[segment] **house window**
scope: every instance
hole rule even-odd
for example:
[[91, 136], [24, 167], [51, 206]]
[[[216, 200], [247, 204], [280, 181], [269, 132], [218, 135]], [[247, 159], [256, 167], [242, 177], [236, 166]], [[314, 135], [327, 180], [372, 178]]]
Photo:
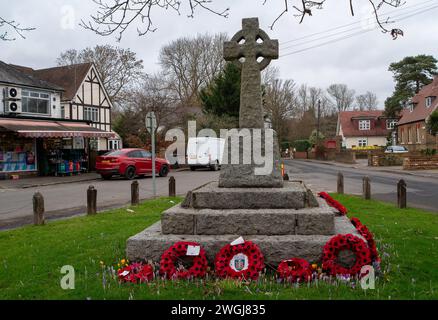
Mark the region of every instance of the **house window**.
[[109, 140], [108, 143], [108, 149], [111, 150], [116, 150], [120, 149], [120, 140]]
[[419, 143], [421, 142], [420, 128], [421, 127], [417, 126], [416, 131], [416, 142]]
[[407, 136], [408, 140], [408, 143], [412, 143], [412, 130], [410, 126], [408, 129], [408, 134], [407, 132], [408, 138]]
[[61, 118], [64, 119], [65, 117], [65, 107], [63, 106], [61, 106]]
[[28, 113], [41, 114], [46, 114], [46, 115], [50, 114], [49, 101], [50, 103], [50, 94], [34, 91], [22, 90], [22, 112]]
[[84, 107], [84, 120], [86, 120], [94, 122], [98, 122], [99, 119], [98, 114], [98, 108], [92, 107]]
[[427, 108], [431, 107], [435, 97], [431, 96], [430, 96], [426, 98], [426, 107], [429, 107]]
[[359, 139], [358, 142], [358, 146], [361, 147], [366, 147], [367, 145], [367, 139]]
[[387, 128], [388, 130], [392, 130], [395, 129], [396, 126], [398, 121], [394, 119], [391, 119], [386, 121]]
[[359, 130], [370, 130], [370, 120], [360, 120], [359, 123]]

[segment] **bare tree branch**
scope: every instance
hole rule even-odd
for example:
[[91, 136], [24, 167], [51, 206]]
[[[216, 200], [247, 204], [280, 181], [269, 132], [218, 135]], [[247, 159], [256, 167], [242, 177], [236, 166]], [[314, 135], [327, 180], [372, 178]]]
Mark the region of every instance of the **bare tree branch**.
[[[385, 5], [387, 5], [395, 8], [401, 6], [405, 4], [405, 0], [367, 0], [372, 8], [375, 19], [379, 27], [383, 33], [390, 33], [394, 40], [399, 36], [403, 36], [403, 30], [395, 28], [390, 30], [384, 26], [391, 23], [389, 19], [382, 21], [378, 13], [379, 9]], [[323, 5], [325, 4], [326, 0], [319, 1], [305, 0], [299, 0], [301, 2], [300, 7], [293, 5], [294, 9], [300, 13], [293, 16], [300, 18], [299, 23], [303, 22], [306, 15], [312, 16], [312, 9], [323, 9]], [[284, 10], [279, 14], [270, 27], [272, 29], [278, 20], [289, 11], [288, 1], [292, 2], [296, 2], [297, 0], [284, 0]], [[353, 16], [355, 15], [354, 10], [354, 5], [353, 0], [348, 0], [351, 14]], [[263, 5], [265, 5], [269, 0], [264, 0]]]
[[[91, 30], [100, 35], [107, 36], [116, 33], [117, 40], [121, 39], [123, 34], [126, 30], [134, 21], [138, 20], [146, 26], [142, 28], [137, 28], [138, 35], [141, 36], [156, 30], [153, 23], [152, 16], [152, 9], [156, 8], [160, 8], [164, 10], [172, 10], [181, 15], [182, 0], [91, 0], [99, 6], [96, 14], [90, 16], [92, 21], [86, 22], [82, 19], [80, 25], [86, 29]], [[184, 2], [188, 5], [189, 9], [188, 17], [193, 18], [197, 8], [200, 8], [216, 15], [227, 18], [229, 12], [229, 8], [219, 11], [212, 9], [210, 5], [214, 0], [185, 0]]]
[[[129, 25], [138, 20], [144, 26], [141, 28], [137, 28], [138, 35], [141, 36], [149, 32], [154, 32], [156, 28], [153, 23], [152, 16], [153, 9], [172, 10], [180, 14], [185, 3], [188, 10], [188, 17], [193, 19], [196, 9], [201, 9], [219, 16], [227, 18], [229, 14], [229, 7], [219, 12], [211, 7], [214, 0], [92, 0], [98, 7], [97, 12], [91, 16], [91, 21], [86, 22], [82, 20], [80, 25], [86, 29], [91, 30], [100, 35], [107, 36], [116, 33], [116, 37], [119, 41]], [[314, 1], [312, 0], [282, 0], [284, 3], [284, 9], [274, 20], [270, 26], [272, 30], [276, 23], [285, 15], [289, 12], [290, 4], [298, 13], [293, 16], [299, 17], [299, 23], [303, 22], [306, 16], [312, 16], [314, 9], [323, 9], [327, 0]], [[399, 29], [387, 29], [385, 26], [390, 23], [389, 19], [382, 21], [378, 13], [379, 9], [384, 6], [399, 7], [405, 3], [404, 0], [368, 0], [371, 7], [377, 23], [383, 33], [390, 33], [395, 40], [399, 35], [403, 35], [403, 31]], [[354, 16], [354, 4], [353, 0], [346, 0], [349, 6], [351, 14]], [[269, 0], [263, 0], [262, 4], [266, 5]]]
[[[0, 30], [3, 28], [7, 28], [11, 29], [13, 34], [18, 34], [21, 38], [25, 39], [24, 33], [30, 31], [35, 30], [35, 28], [31, 27], [21, 27], [19, 23], [13, 20], [5, 20], [4, 18], [0, 17]], [[17, 39], [13, 36], [11, 37], [7, 29], [4, 31], [0, 31], [0, 40], [7, 41], [13, 41]]]

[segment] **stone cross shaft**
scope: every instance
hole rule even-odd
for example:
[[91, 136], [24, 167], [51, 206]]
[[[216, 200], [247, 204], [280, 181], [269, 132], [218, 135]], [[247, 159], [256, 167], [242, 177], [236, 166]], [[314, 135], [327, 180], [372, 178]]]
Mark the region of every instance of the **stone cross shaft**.
[[264, 128], [264, 121], [262, 104], [261, 83], [261, 71], [268, 66], [272, 59], [278, 59], [279, 51], [279, 47], [278, 40], [271, 40], [267, 34], [259, 28], [259, 22], [257, 18], [242, 19], [242, 30], [236, 33], [230, 41], [224, 43], [224, 57], [226, 61], [234, 62], [241, 70], [240, 118], [239, 123], [240, 128]]

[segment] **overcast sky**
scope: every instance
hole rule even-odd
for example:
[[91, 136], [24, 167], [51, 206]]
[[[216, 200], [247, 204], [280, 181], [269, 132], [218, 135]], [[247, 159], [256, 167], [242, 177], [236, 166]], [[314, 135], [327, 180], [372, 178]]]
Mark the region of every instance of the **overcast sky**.
[[[393, 25], [404, 30], [405, 35], [394, 42], [388, 34], [382, 34], [378, 29], [367, 32], [371, 25], [368, 20], [370, 9], [366, 1], [362, 1], [362, 7], [356, 4], [356, 16], [351, 16], [347, 0], [327, 0], [324, 10], [314, 10], [313, 17], [307, 17], [301, 25], [292, 8], [288, 14], [283, 16], [271, 31], [269, 27], [283, 8], [284, 0], [269, 0], [263, 5], [264, 0], [214, 0], [212, 6], [218, 10], [230, 7], [230, 17], [226, 19], [201, 10], [197, 11], [194, 19], [187, 18], [187, 7], [182, 8], [180, 17], [176, 12], [157, 9], [153, 14], [153, 20], [157, 31], [138, 38], [136, 28], [141, 25], [133, 25], [125, 33], [122, 40], [118, 43], [114, 36], [104, 37], [95, 34], [78, 26], [81, 19], [88, 20], [90, 14], [95, 12], [97, 6], [90, 0], [26, 0], [14, 1], [0, 0], [0, 16], [6, 19], [13, 19], [20, 21], [22, 25], [36, 27], [35, 31], [26, 33], [26, 38], [10, 42], [0, 41], [0, 60], [10, 63], [39, 68], [55, 66], [56, 60], [60, 52], [72, 48], [80, 49], [98, 44], [110, 44], [132, 49], [144, 61], [145, 71], [150, 74], [159, 70], [158, 57], [160, 48], [171, 41], [184, 36], [193, 36], [199, 33], [213, 33], [225, 32], [232, 36], [241, 26], [241, 19], [245, 17], [259, 17], [261, 26], [271, 37], [280, 41], [280, 54], [285, 56], [272, 63], [279, 68], [281, 78], [292, 79], [299, 84], [304, 83], [325, 88], [332, 83], [345, 83], [359, 94], [370, 90], [378, 95], [381, 109], [385, 99], [393, 90], [392, 74], [387, 71], [389, 64], [409, 55], [428, 54], [438, 57], [438, 7], [438, 0], [406, 0], [406, 4], [399, 9], [385, 7], [381, 9], [381, 13], [391, 13], [395, 20], [414, 15]], [[357, 33], [361, 33], [326, 45], [290, 55], [286, 55], [291, 52], [312, 47]], [[351, 25], [324, 33], [320, 33], [340, 26]], [[303, 37], [307, 37], [297, 41], [288, 42]], [[312, 37], [307, 36], [315, 33], [319, 34]]]

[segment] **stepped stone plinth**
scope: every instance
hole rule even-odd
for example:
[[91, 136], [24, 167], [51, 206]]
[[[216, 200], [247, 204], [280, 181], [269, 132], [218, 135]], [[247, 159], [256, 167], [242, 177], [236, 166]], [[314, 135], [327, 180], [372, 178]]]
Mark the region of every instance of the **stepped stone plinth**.
[[256, 209], [248, 207], [244, 209], [214, 209], [210, 208], [206, 209], [200, 209], [196, 207], [183, 208], [180, 204], [163, 212], [161, 219], [162, 225], [162, 234], [169, 234], [217, 235], [224, 234], [247, 235], [311, 235], [315, 234], [326, 235], [330, 235], [334, 233], [334, 211], [321, 199], [319, 202], [320, 206], [311, 208], [282, 208]]
[[[237, 238], [240, 234], [206, 235], [180, 234], [163, 234], [161, 222], [159, 222], [127, 240], [127, 257], [132, 261], [138, 260], [155, 261], [159, 261], [163, 252], [176, 242], [181, 241], [192, 241], [200, 243], [206, 251], [207, 258], [210, 264], [213, 264], [215, 256], [224, 245], [228, 244]], [[265, 263], [276, 266], [284, 259], [295, 257], [303, 258], [311, 262], [319, 262], [321, 258], [322, 248], [333, 235], [297, 235], [259, 235], [243, 236], [245, 240], [250, 240], [257, 244], [263, 253], [265, 258]], [[345, 216], [339, 216], [334, 218], [335, 227], [333, 234], [342, 233], [350, 233], [359, 236], [356, 230]], [[349, 263], [351, 258], [348, 256], [340, 256], [341, 263]]]
[[[240, 137], [227, 137], [224, 165], [218, 181], [211, 182], [188, 192], [183, 202], [163, 212], [161, 221], [127, 240], [127, 256], [131, 261], [142, 260], [158, 262], [163, 252], [177, 241], [189, 241], [198, 242], [206, 251], [209, 263], [213, 264], [215, 256], [223, 246], [242, 236], [259, 246], [265, 258], [265, 262], [274, 266], [283, 260], [296, 257], [306, 259], [310, 262], [320, 261], [324, 245], [333, 235], [350, 233], [359, 236], [355, 228], [345, 216], [341, 216], [308, 189], [302, 181], [283, 182], [280, 167], [280, 155], [276, 133], [269, 129], [264, 129], [260, 82], [260, 71], [268, 65], [271, 59], [278, 59], [278, 41], [269, 39], [266, 33], [259, 28], [258, 19], [243, 19], [243, 29], [224, 45], [224, 58], [238, 65], [242, 72], [239, 129]], [[262, 166], [259, 155], [268, 159], [265, 164], [273, 170], [261, 175], [259, 170]], [[338, 261], [347, 264], [351, 263], [351, 256], [342, 254]], [[245, 140], [250, 142], [253, 148], [248, 150], [242, 146]], [[232, 151], [234, 143], [240, 143], [236, 150]], [[232, 161], [233, 155], [238, 158], [237, 164]], [[245, 61], [239, 62], [241, 57], [245, 57]]]
[[299, 209], [311, 206], [314, 201], [314, 196], [309, 194], [303, 183], [297, 182], [291, 182], [287, 183], [281, 188], [222, 188], [218, 186], [218, 182], [211, 182], [201, 187], [191, 191], [190, 206], [197, 209], [269, 209], [267, 208], [277, 209], [284, 208]]

